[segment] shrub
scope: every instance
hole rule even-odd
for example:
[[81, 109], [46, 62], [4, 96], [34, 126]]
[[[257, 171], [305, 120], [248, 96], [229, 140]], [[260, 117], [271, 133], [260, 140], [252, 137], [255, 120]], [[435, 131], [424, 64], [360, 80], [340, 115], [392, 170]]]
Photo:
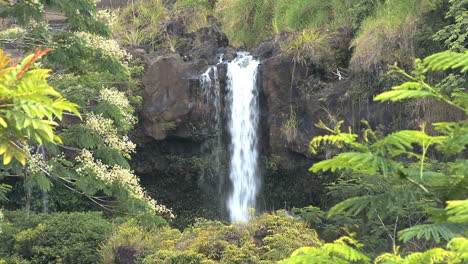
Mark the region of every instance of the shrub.
[[294, 62], [305, 65], [309, 62], [316, 64], [318, 64], [324, 60], [324, 58], [329, 58], [334, 56], [330, 48], [328, 41], [328, 36], [319, 32], [312, 30], [304, 30], [301, 32], [292, 34], [280, 44], [283, 51], [292, 55]]
[[143, 260], [143, 264], [200, 264], [206, 264], [211, 263], [210, 261], [205, 259], [203, 255], [192, 251], [172, 252], [174, 251], [160, 251], [157, 253], [149, 256]]
[[274, 215], [266, 214], [253, 218], [249, 224], [240, 223], [233, 225], [227, 225], [221, 222], [202, 219], [197, 219], [196, 223], [182, 232], [175, 229], [163, 228], [146, 233], [142, 228], [132, 223], [123, 224], [112, 237], [105, 243], [100, 252], [103, 263], [114, 263], [120, 249], [127, 249], [127, 252], [133, 252], [132, 260], [141, 259], [144, 264], [177, 264], [181, 263], [192, 264], [202, 264], [214, 263], [237, 264], [246, 263], [250, 264], [263, 263], [274, 263], [288, 256], [296, 249], [303, 246], [315, 246], [321, 244], [315, 230], [309, 229], [305, 223], [283, 212], [278, 212]]
[[103, 218], [101, 213], [96, 212], [84, 213], [62, 213], [33, 215], [27, 219], [22, 212], [8, 212], [6, 215], [7, 222], [5, 226], [5, 231], [0, 238], [5, 244], [0, 247], [0, 254], [10, 254], [13, 259], [22, 259], [31, 263], [46, 263], [60, 260], [66, 263], [96, 263], [98, 258], [97, 250], [100, 244], [106, 240], [110, 235], [113, 229], [113, 224]]
[[146, 231], [133, 220], [132, 220], [119, 226], [116, 231], [106, 242], [99, 251], [100, 257], [103, 264], [113, 264], [117, 258], [130, 258], [134, 260], [138, 258], [142, 258], [145, 254], [153, 249], [161, 247], [164, 243], [161, 237], [163, 237], [170, 240], [180, 238], [180, 232], [175, 229], [162, 228], [158, 232], [163, 235], [155, 235], [155, 233]]

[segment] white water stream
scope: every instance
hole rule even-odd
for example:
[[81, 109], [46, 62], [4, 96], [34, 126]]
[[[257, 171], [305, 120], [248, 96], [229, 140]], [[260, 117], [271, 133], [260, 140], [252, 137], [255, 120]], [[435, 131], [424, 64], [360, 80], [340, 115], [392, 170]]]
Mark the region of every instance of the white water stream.
[[257, 131], [259, 110], [258, 97], [258, 93], [256, 85], [257, 71], [259, 62], [247, 53], [238, 53], [237, 58], [228, 64], [227, 80], [229, 116], [228, 123], [228, 127], [231, 137], [230, 173], [229, 175], [233, 188], [227, 202], [227, 206], [230, 216], [231, 221], [241, 221], [245, 222], [249, 220], [249, 208], [255, 208], [255, 202], [260, 184], [257, 165], [258, 160]]

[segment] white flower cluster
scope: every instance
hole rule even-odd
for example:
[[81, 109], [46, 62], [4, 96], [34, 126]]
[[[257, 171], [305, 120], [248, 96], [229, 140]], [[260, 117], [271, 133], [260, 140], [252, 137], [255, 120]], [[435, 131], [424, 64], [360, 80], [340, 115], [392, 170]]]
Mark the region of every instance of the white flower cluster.
[[50, 171], [51, 170], [51, 166], [45, 163], [43, 156], [41, 153], [36, 153], [31, 155], [30, 155], [28, 160], [27, 163], [27, 167], [30, 173], [34, 174], [41, 173], [46, 173]]
[[16, 39], [20, 37], [26, 32], [23, 28], [15, 26], [13, 27], [12, 27], [2, 31], [0, 31], [0, 38], [3, 39]]
[[[40, 0], [26, 0], [25, 2], [24, 0], [22, 4], [28, 5], [38, 9], [40, 12], [44, 12], [44, 6], [41, 2]], [[11, 6], [12, 6], [16, 5], [19, 1], [17, 0], [10, 0], [9, 2]]]
[[104, 100], [121, 108], [130, 108], [130, 104], [126, 96], [123, 92], [121, 92], [114, 88], [107, 88], [100, 91], [100, 100]]
[[117, 149], [127, 155], [135, 151], [136, 145], [132, 142], [129, 139], [126, 135], [122, 136], [119, 136], [117, 130], [113, 124], [113, 120], [104, 117], [100, 114], [98, 115], [91, 113], [86, 116], [87, 118], [85, 124], [88, 128], [96, 132], [101, 136], [102, 136], [106, 144], [111, 148]]
[[121, 92], [114, 88], [108, 88], [101, 90], [99, 99], [105, 101], [118, 107], [123, 117], [122, 123], [127, 125], [129, 127], [133, 127], [137, 121], [136, 117], [132, 113], [132, 108], [125, 94], [126, 93]]
[[22, 147], [25, 152], [29, 154], [27, 161], [26, 167], [31, 174], [46, 173], [47, 173], [53, 168], [48, 164], [46, 163], [44, 159], [43, 154], [39, 152], [32, 154], [31, 153], [31, 147], [26, 144]]
[[139, 183], [139, 178], [131, 170], [125, 169], [117, 165], [111, 166], [104, 164], [99, 160], [95, 160], [91, 152], [85, 149], [84, 148], [76, 159], [79, 162], [84, 166], [76, 170], [79, 173], [85, 173], [85, 170], [92, 170], [97, 178], [111, 184], [114, 183], [118, 183], [129, 191], [131, 197], [136, 199], [145, 201], [154, 213], [161, 214], [168, 214], [172, 215], [171, 211], [163, 205], [160, 205], [146, 193]]
[[132, 59], [132, 56], [119, 46], [118, 42], [112, 39], [107, 39], [101, 36], [96, 35], [85, 32], [77, 32], [76, 35], [84, 40], [86, 46], [91, 49], [96, 49], [102, 51], [106, 55], [110, 57], [114, 58], [121, 62], [125, 64]]
[[98, 10], [96, 14], [96, 19], [101, 22], [105, 24], [110, 28], [113, 29], [116, 25], [118, 21], [118, 18], [115, 12], [113, 12], [110, 10]]

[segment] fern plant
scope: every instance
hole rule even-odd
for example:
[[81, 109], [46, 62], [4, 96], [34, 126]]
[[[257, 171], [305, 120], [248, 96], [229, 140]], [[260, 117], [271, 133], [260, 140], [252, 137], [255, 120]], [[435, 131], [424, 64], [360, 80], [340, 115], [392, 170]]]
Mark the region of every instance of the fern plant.
[[422, 252], [413, 253], [405, 257], [403, 257], [398, 254], [391, 254], [389, 253], [383, 254], [376, 258], [375, 264], [409, 264], [432, 263], [446, 263], [450, 264], [461, 263], [466, 263], [468, 260], [468, 239], [462, 237], [458, 237], [451, 240], [447, 245], [447, 249], [435, 248]]
[[[466, 119], [456, 122], [444, 122], [433, 124], [438, 135], [429, 135], [426, 131], [426, 125], [421, 125], [421, 130], [404, 130], [395, 132], [384, 137], [379, 137], [365, 121], [368, 128], [364, 131], [361, 142], [359, 136], [351, 131], [341, 132], [341, 121], [332, 130], [320, 122], [317, 126], [325, 129], [333, 134], [315, 137], [310, 144], [311, 151], [315, 153], [321, 145], [331, 144], [341, 148], [345, 147], [351, 150], [337, 155], [333, 158], [316, 163], [310, 168], [312, 172], [341, 170], [372, 175], [376, 177], [390, 177], [403, 179], [411, 184], [413, 188], [407, 187], [404, 191], [388, 192], [377, 195], [350, 198], [332, 207], [328, 213], [329, 216], [344, 213], [356, 215], [366, 210], [370, 217], [375, 213], [384, 213], [392, 207], [407, 204], [424, 194], [442, 205], [446, 202], [450, 205], [446, 209], [433, 208], [429, 219], [432, 223], [417, 225], [399, 232], [401, 240], [407, 241], [413, 238], [422, 238], [438, 241], [442, 238], [448, 240], [462, 234], [468, 227], [466, 205], [466, 197], [468, 182], [468, 162], [462, 155], [468, 143], [468, 123]], [[448, 51], [430, 56], [423, 61], [416, 60], [415, 69], [411, 75], [394, 65], [392, 71], [407, 77], [409, 81], [377, 96], [374, 100], [394, 102], [413, 98], [434, 97], [468, 114], [468, 97], [464, 87], [455, 87], [448, 93], [437, 86], [428, 84], [426, 75], [429, 71], [454, 70], [464, 73], [468, 70], [468, 53], [459, 53]], [[435, 162], [436, 166], [428, 166], [428, 153], [436, 149], [445, 157], [444, 161]], [[460, 200], [450, 202], [454, 199]]]
[[337, 263], [341, 264], [352, 263], [370, 263], [370, 258], [363, 254], [359, 249], [362, 245], [352, 238], [350, 237], [343, 237], [331, 243], [326, 243], [322, 246], [318, 248], [314, 247], [305, 247], [297, 250], [287, 259], [278, 263], [283, 264], [292, 264], [321, 263]]
[[[359, 244], [353, 239], [349, 237], [344, 237], [332, 243], [328, 243], [319, 248], [306, 247], [297, 250], [287, 259], [280, 262], [282, 264], [296, 264], [319, 263], [341, 263], [345, 264], [358, 263], [370, 263], [370, 258], [363, 254], [359, 249]], [[377, 257], [373, 263], [376, 264], [420, 264], [425, 263], [429, 264], [440, 263], [454, 264], [459, 263], [466, 263], [468, 260], [468, 239], [462, 237], [458, 237], [451, 240], [447, 245], [447, 249], [439, 248], [435, 248], [422, 252], [413, 253], [403, 258], [399, 253], [385, 253]]]

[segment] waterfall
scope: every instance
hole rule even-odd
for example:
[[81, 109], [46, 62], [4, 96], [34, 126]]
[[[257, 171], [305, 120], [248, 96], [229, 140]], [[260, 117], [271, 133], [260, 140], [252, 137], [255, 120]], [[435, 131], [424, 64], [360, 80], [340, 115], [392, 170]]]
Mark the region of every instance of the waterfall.
[[[229, 178], [232, 185], [232, 189], [226, 204], [231, 221], [241, 221], [245, 222], [249, 220], [249, 208], [255, 208], [255, 202], [260, 184], [257, 166], [258, 159], [257, 132], [259, 110], [258, 95], [256, 84], [257, 71], [259, 62], [247, 53], [238, 53], [236, 59], [227, 64], [227, 98], [222, 98], [217, 66], [222, 62], [222, 57], [218, 64], [210, 67], [199, 78], [201, 86], [201, 105], [205, 112], [209, 127], [215, 132], [215, 136], [202, 145], [202, 153], [207, 153], [207, 159], [211, 165], [207, 167], [200, 180], [205, 182], [218, 177], [218, 194], [221, 198], [224, 194], [224, 175], [229, 174]], [[224, 125], [223, 112], [227, 112], [227, 127], [230, 137], [230, 153], [229, 172], [224, 172], [222, 169], [227, 160], [222, 159], [227, 154], [223, 149], [222, 138]]]
[[220, 86], [218, 78], [218, 72], [217, 65], [209, 67], [207, 71], [201, 75], [200, 79], [203, 97], [203, 103], [209, 105], [211, 104], [214, 110], [212, 123], [214, 126], [215, 131], [219, 131], [221, 129], [220, 120], [221, 107], [220, 100]]
[[257, 159], [258, 161], [257, 131], [259, 110], [258, 99], [258, 93], [256, 85], [256, 79], [259, 62], [255, 60], [247, 53], [238, 53], [237, 58], [228, 64], [228, 70], [227, 74], [228, 82], [227, 86], [228, 92], [228, 113], [229, 111], [228, 127], [231, 137], [230, 156], [230, 171], [229, 175], [233, 188], [227, 203], [231, 221], [241, 221], [246, 222], [249, 218], [249, 214], [248, 210], [255, 207], [255, 202], [260, 182], [258, 178]]
[[[201, 152], [207, 155], [205, 158], [209, 164], [205, 169], [206, 170], [202, 175], [200, 179], [200, 183], [218, 181], [218, 194], [220, 194], [224, 180], [221, 168], [223, 152], [222, 147], [222, 141], [221, 134], [222, 136], [221, 111], [221, 95], [219, 78], [217, 65], [213, 65], [206, 70], [199, 78], [201, 86], [202, 100], [202, 104], [206, 110], [205, 114], [207, 118], [208, 125], [214, 133], [214, 136], [201, 145]], [[222, 62], [222, 57], [221, 57], [218, 64]]]

